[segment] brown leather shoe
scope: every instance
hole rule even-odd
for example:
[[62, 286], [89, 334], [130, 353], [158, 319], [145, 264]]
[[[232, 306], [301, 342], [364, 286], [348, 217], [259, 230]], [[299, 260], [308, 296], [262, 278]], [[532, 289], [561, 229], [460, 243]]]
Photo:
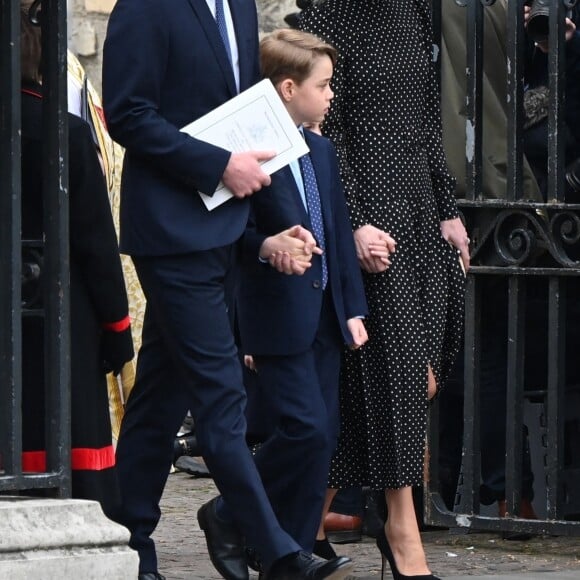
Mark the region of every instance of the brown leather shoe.
[[333, 512], [329, 512], [326, 516], [324, 522], [324, 530], [330, 543], [349, 543], [362, 541], [362, 519], [360, 516], [346, 515]]
[[[520, 502], [520, 508], [518, 517], [525, 519], [537, 519], [537, 516], [529, 499], [522, 498]], [[507, 509], [507, 503], [505, 499], [503, 500], [498, 500], [498, 517], [506, 517]]]
[[[520, 502], [519, 518], [528, 519], [537, 519], [537, 516], [529, 499], [522, 498]], [[522, 532], [511, 532], [507, 531], [502, 533], [502, 539], [514, 541], [526, 541], [532, 538], [533, 534]], [[507, 511], [507, 504], [506, 500], [498, 500], [498, 513], [499, 517], [506, 517]]]

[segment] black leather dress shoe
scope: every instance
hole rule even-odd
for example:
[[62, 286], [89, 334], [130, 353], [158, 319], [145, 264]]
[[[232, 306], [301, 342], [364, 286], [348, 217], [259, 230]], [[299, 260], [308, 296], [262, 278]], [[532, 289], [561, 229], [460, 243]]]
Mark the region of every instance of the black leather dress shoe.
[[233, 524], [222, 520], [218, 516], [216, 511], [218, 496], [202, 506], [197, 513], [198, 522], [205, 535], [210, 559], [217, 571], [227, 580], [249, 580], [249, 576], [243, 540], [241, 535]]
[[147, 573], [142, 573], [138, 575], [138, 580], [166, 580], [164, 576], [156, 572], [149, 572]]
[[201, 461], [196, 458], [185, 455], [180, 457], [175, 461], [174, 465], [177, 470], [187, 473], [196, 477], [211, 477], [210, 473], [206, 465]]
[[202, 455], [201, 451], [197, 442], [196, 436], [190, 433], [185, 435], [174, 438], [174, 454], [173, 461], [175, 462], [177, 458], [184, 455], [191, 456], [200, 456]]
[[246, 560], [248, 567], [255, 571], [260, 573], [263, 572], [263, 566], [260, 558], [256, 550], [250, 547], [246, 547], [245, 551], [246, 555]]
[[352, 561], [346, 557], [338, 557], [328, 561], [319, 559], [305, 552], [302, 551], [290, 554], [274, 562], [263, 576], [264, 580], [342, 580], [349, 574], [352, 569]]

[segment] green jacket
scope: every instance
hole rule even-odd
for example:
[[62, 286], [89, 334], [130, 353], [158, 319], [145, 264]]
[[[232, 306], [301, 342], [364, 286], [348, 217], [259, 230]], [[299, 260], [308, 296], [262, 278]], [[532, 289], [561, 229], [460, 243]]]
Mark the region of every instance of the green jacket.
[[[506, 86], [507, 82], [506, 29], [507, 6], [505, 0], [500, 0], [492, 6], [484, 8], [484, 19], [483, 133], [482, 158], [484, 198], [505, 198], [507, 185], [507, 105]], [[458, 6], [454, 0], [442, 0], [442, 40], [441, 44], [442, 72], [441, 82], [442, 104], [443, 142], [450, 171], [457, 180], [456, 195], [459, 199], [465, 197], [466, 191], [466, 30], [467, 8]], [[542, 201], [540, 192], [529, 165], [524, 157], [524, 199]]]

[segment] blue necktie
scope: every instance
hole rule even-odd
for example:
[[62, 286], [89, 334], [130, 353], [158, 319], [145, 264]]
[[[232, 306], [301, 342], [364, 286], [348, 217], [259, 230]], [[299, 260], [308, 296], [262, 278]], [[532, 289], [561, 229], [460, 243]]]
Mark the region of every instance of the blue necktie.
[[[300, 158], [299, 162], [302, 172], [306, 201], [314, 235], [320, 248], [325, 251], [325, 239], [320, 197], [315, 174], [310, 155], [306, 154]], [[326, 287], [328, 279], [328, 272], [325, 252], [321, 256], [322, 260], [322, 289]]]
[[227, 29], [224, 10], [223, 3], [224, 0], [216, 0], [215, 4], [216, 8], [215, 19], [217, 24], [218, 30], [222, 39], [230, 64], [232, 64], [232, 58], [231, 51]]

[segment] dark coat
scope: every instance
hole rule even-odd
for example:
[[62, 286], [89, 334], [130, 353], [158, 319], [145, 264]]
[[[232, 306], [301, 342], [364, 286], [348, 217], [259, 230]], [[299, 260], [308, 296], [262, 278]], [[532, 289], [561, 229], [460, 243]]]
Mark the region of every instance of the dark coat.
[[[106, 187], [88, 125], [77, 117], [69, 115], [70, 290], [71, 294], [71, 368], [73, 497], [100, 500], [106, 512], [115, 503], [117, 495], [106, 380], [101, 347], [104, 324], [120, 321], [128, 316], [128, 304], [116, 238]], [[42, 317], [31, 315], [23, 318], [23, 396], [24, 470], [40, 471], [44, 470], [44, 326]], [[43, 239], [42, 136], [42, 103], [39, 85], [23, 88], [22, 102], [22, 240], [39, 240]]]
[[[544, 101], [543, 113], [533, 115], [528, 113], [532, 120], [524, 133], [524, 151], [531, 165], [543, 195], [546, 196], [548, 184], [548, 116], [547, 89], [549, 81], [548, 55], [534, 46], [533, 42], [529, 40], [526, 50], [526, 58], [524, 75], [527, 91], [537, 90], [541, 87], [546, 87]], [[568, 165], [580, 156], [580, 32], [577, 31], [571, 39], [564, 44], [566, 53], [565, 62], [566, 71], [564, 121], [565, 164]], [[578, 27], [580, 23], [580, 8], [576, 7], [571, 14], [573, 20]], [[567, 192], [567, 202], [577, 202], [578, 194]]]

